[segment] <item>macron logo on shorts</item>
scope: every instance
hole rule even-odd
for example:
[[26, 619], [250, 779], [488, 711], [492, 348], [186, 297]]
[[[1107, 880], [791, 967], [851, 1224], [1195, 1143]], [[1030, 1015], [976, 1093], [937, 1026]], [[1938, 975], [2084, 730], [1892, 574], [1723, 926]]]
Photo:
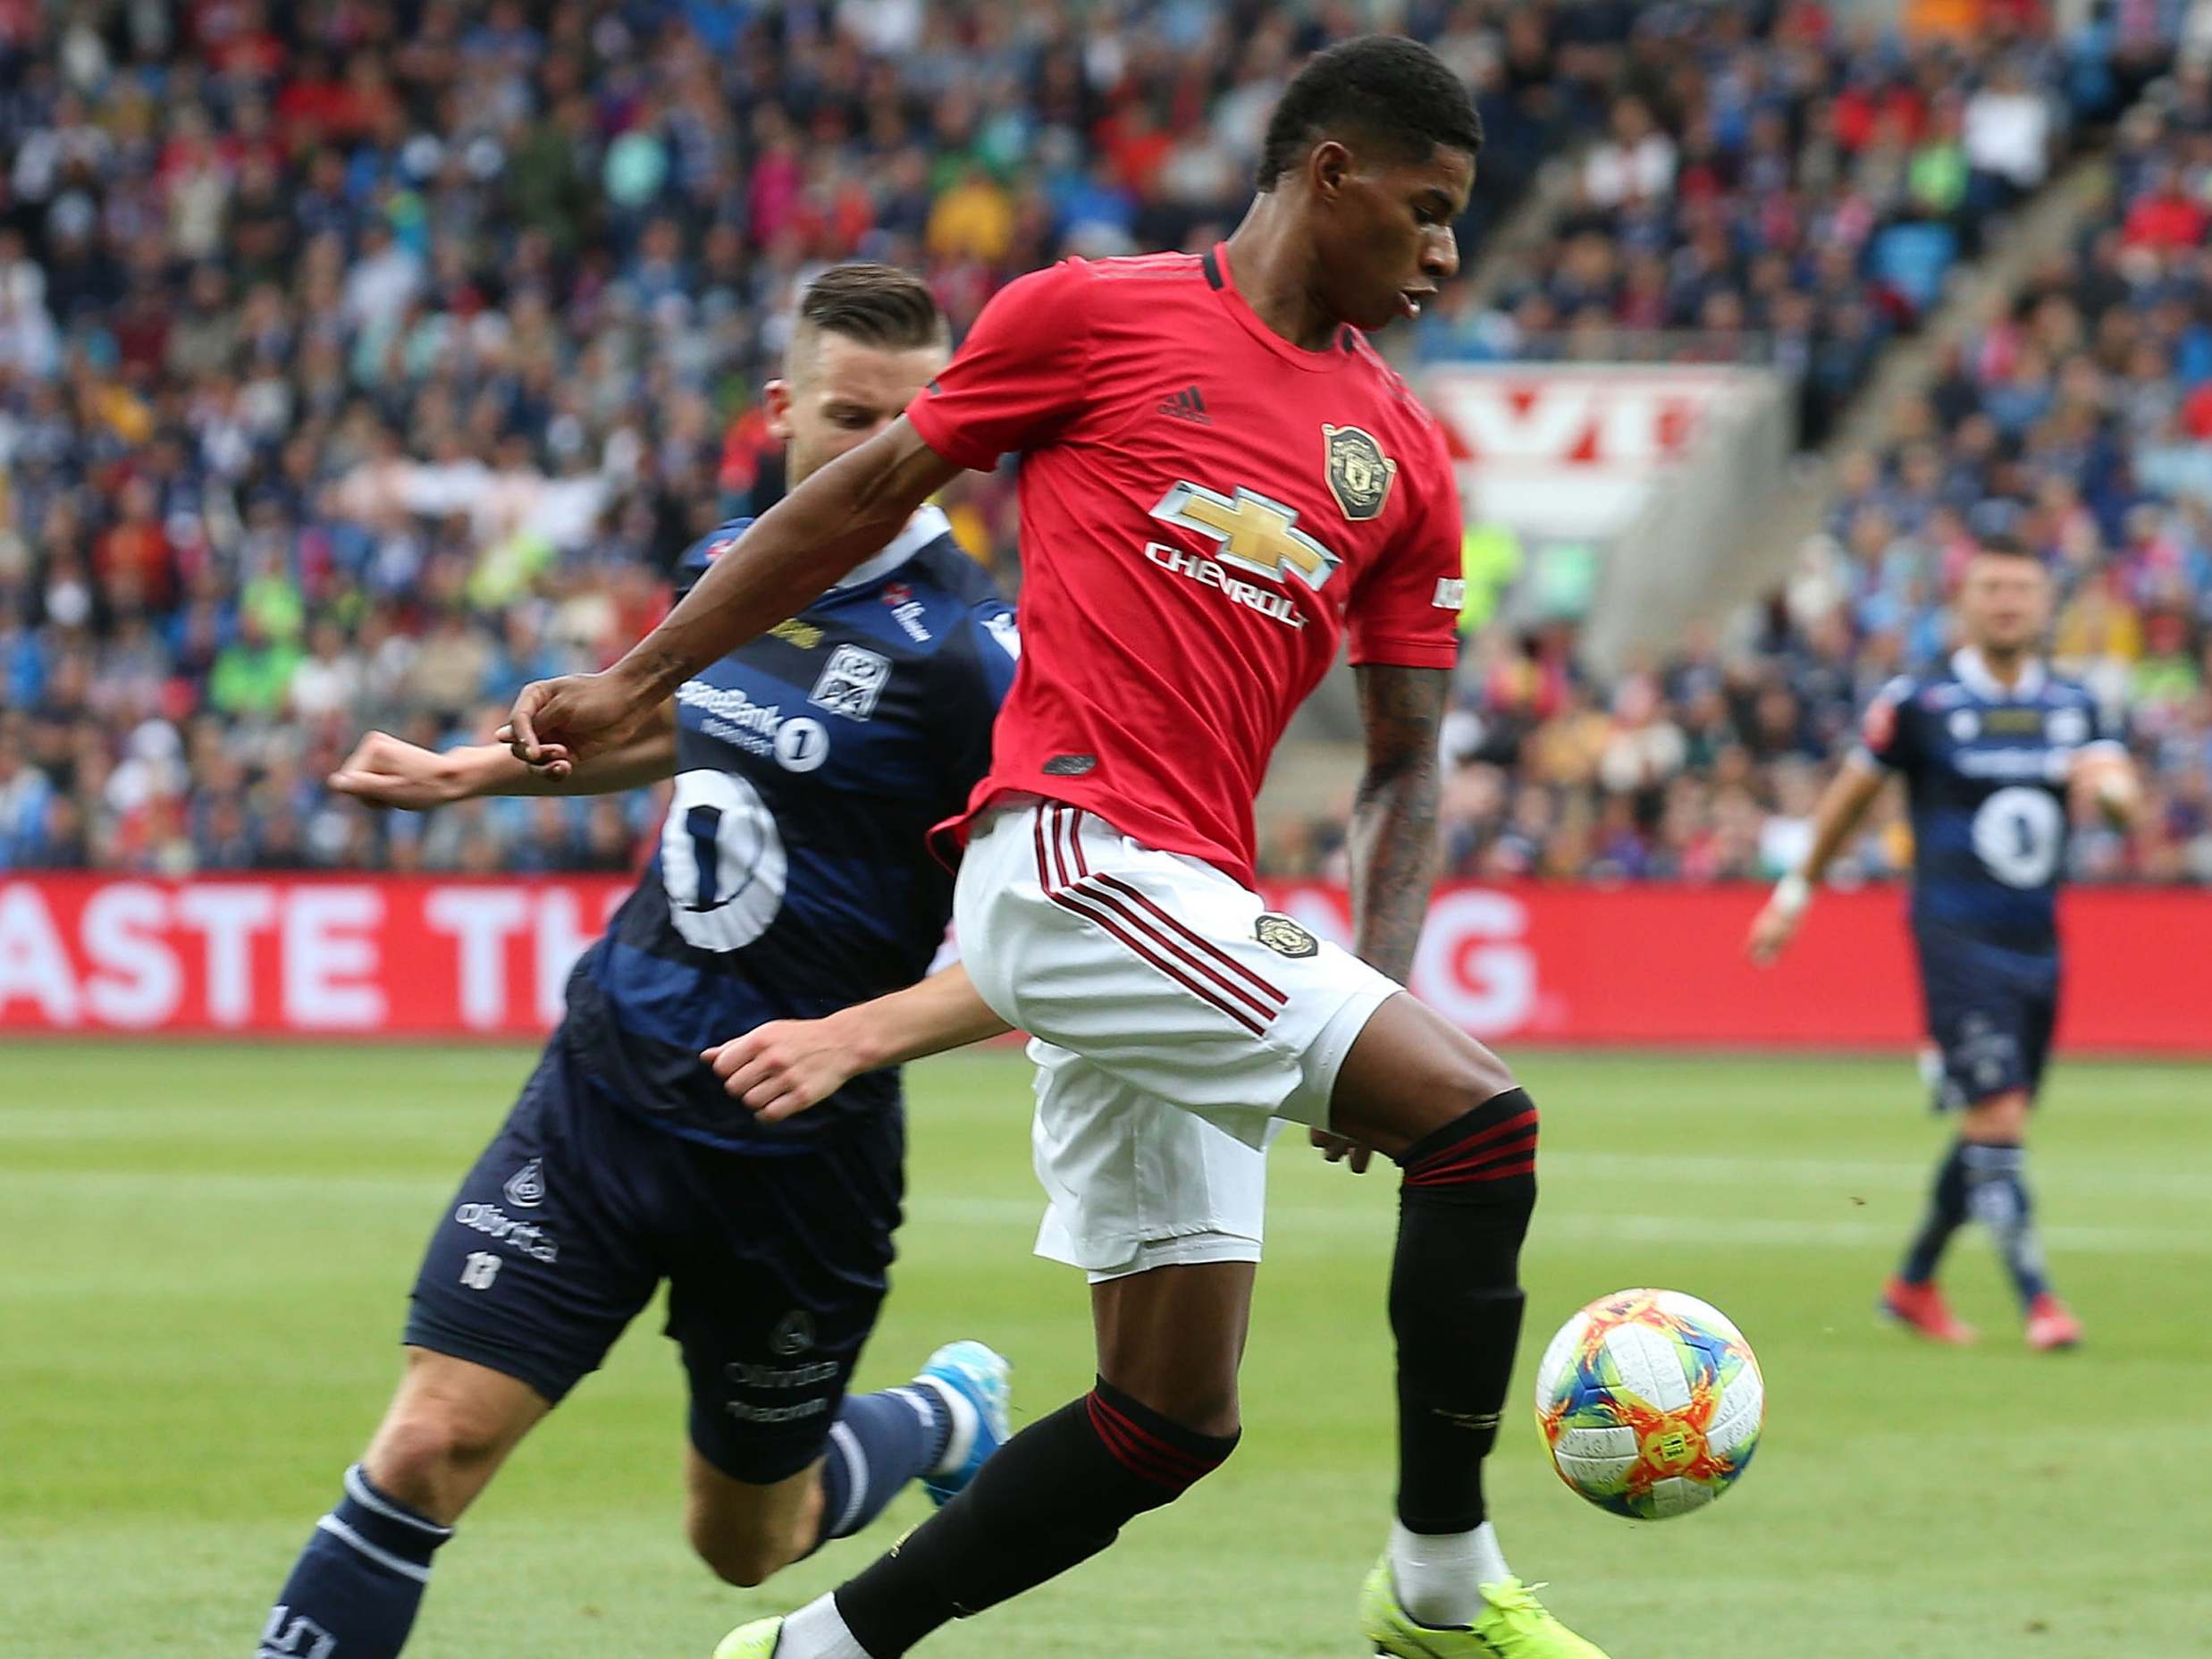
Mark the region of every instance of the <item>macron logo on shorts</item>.
[[532, 1158], [512, 1175], [503, 1186], [503, 1194], [508, 1203], [518, 1208], [536, 1208], [542, 1200], [546, 1191], [542, 1170], [542, 1158]]

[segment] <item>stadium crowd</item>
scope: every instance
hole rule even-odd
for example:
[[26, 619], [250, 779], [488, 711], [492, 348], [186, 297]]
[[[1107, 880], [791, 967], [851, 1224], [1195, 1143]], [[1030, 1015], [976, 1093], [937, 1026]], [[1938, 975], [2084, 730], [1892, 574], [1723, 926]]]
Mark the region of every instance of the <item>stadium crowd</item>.
[[[854, 0], [809, 9], [730, 0], [430, 0], [382, 6], [198, 0], [189, 4], [0, 7], [0, 866], [588, 868], [626, 864], [651, 804], [481, 803], [429, 821], [374, 818], [326, 795], [320, 781], [356, 731], [381, 724], [432, 745], [478, 735], [525, 680], [608, 659], [665, 603], [664, 570], [692, 536], [781, 485], [757, 406], [796, 287], [821, 264], [860, 256], [924, 269], [960, 327], [1002, 280], [1070, 251], [1100, 254], [1209, 242], [1241, 212], [1269, 107], [1302, 55], [1371, 25], [1370, 7], [1245, 0], [1131, 0], [1072, 8]], [[1482, 212], [1508, 202], [1617, 58], [1628, 9], [1411, 0], [1397, 14], [1477, 82], [1493, 140]], [[973, 487], [955, 510], [971, 550], [1011, 565], [1011, 503], [1005, 485]]]
[[1980, 8], [1969, 30], [1903, 33], [1838, 16], [1823, 5], [1654, 9], [1633, 36], [1600, 134], [1581, 156], [1553, 233], [1518, 257], [1496, 295], [1451, 294], [1420, 325], [1425, 353], [1471, 358], [1608, 359], [1662, 348], [1670, 358], [1734, 359], [1747, 350], [1793, 375], [1800, 389], [1800, 442], [1819, 443], [1894, 333], [1912, 328], [1939, 299], [1955, 264], [1978, 251], [1991, 220], [2039, 189], [2082, 131], [2101, 129], [2132, 100], [2162, 55], [2157, 16], [2064, 29], [2047, 7], [2000, 4]]
[[[390, 7], [201, 0], [172, 10], [120, 4], [0, 11], [0, 868], [615, 870], [634, 863], [652, 800], [478, 802], [425, 818], [366, 813], [322, 787], [355, 733], [376, 724], [433, 746], [482, 737], [525, 680], [604, 661], [659, 614], [669, 561], [694, 534], [781, 487], [754, 394], [775, 366], [794, 287], [826, 261], [866, 256], [924, 268], [959, 326], [1003, 279], [1060, 255], [1201, 244], [1234, 222], [1274, 91], [1302, 53], [1376, 22], [1376, 7], [1232, 0], [1129, 0], [1074, 9], [877, 0], [772, 9], [734, 0], [431, 0]], [[1897, 451], [1856, 462], [1834, 529], [1747, 651], [1704, 645], [1609, 687], [1580, 678], [1567, 628], [1476, 639], [1467, 656], [1445, 816], [1451, 867], [1466, 873], [1724, 878], [1785, 863], [1853, 704], [1932, 639], [1944, 560], [1982, 485], [2060, 551], [2070, 581], [2061, 644], [2138, 705], [2137, 735], [2166, 762], [2157, 828], [2085, 844], [2092, 869], [2167, 875], [2212, 867], [2203, 646], [2207, 544], [2200, 458], [2150, 440], [2200, 431], [2205, 167], [2196, 89], [2149, 140], [2137, 123], [2113, 226], [2022, 311], [1961, 359]], [[1988, 212], [2033, 184], [1968, 142], [1976, 97], [2032, 102], [2040, 170], [2075, 117], [2097, 121], [2134, 93], [2141, 61], [2129, 38], [2055, 40], [2031, 5], [1965, 44], [1910, 50], [1834, 27], [1821, 8], [1407, 0], [1384, 18], [1434, 42], [1477, 87], [1490, 137], [1481, 212], [1502, 212], [1549, 154], [1586, 138], [1577, 230], [1492, 320], [1445, 307], [1431, 329], [1525, 349], [1562, 324], [1774, 332], [1819, 397], [1846, 395], [1905, 307], [1878, 239], [1930, 223], [1969, 247]], [[963, 543], [1015, 582], [1010, 492], [979, 480], [954, 505]], [[1326, 821], [1274, 826], [1267, 857], [1284, 872], [1328, 867], [1340, 831]], [[2063, 500], [2062, 460], [2095, 449], [2112, 481]], [[1862, 851], [1869, 872], [1898, 863], [1894, 823]]]
[[[2006, 535], [2041, 553], [2056, 578], [2055, 664], [2092, 686], [2143, 762], [2149, 804], [2132, 834], [2085, 824], [2073, 847], [2077, 876], [2212, 882], [2212, 68], [2191, 62], [2120, 124], [2109, 203], [2083, 227], [2077, 248], [2036, 273], [2001, 317], [1946, 358], [1928, 395], [1909, 406], [1884, 450], [1845, 458], [1829, 522], [1752, 634], [1726, 647], [1695, 640], [1671, 661], [1600, 687], [1579, 678], [1567, 625], [1480, 637], [1465, 658], [1443, 817], [1450, 866], [1459, 874], [1771, 879], [1798, 863], [1819, 790], [1853, 740], [1855, 711], [1894, 673], [1934, 663], [1948, 650], [1944, 596], [1977, 536]], [[1859, 877], [1901, 874], [1910, 849], [1896, 796], [1843, 868]], [[1335, 823], [1278, 825], [1277, 867], [1325, 869], [1334, 857]]]

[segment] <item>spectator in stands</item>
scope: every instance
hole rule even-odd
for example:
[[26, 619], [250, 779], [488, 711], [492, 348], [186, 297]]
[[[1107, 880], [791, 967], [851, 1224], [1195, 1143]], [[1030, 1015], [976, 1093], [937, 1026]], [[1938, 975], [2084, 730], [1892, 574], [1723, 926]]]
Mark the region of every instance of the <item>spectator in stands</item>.
[[[750, 396], [777, 361], [788, 293], [822, 262], [861, 255], [921, 265], [963, 323], [1006, 276], [1060, 255], [1207, 242], [1241, 210], [1266, 114], [1298, 57], [1362, 22], [1356, 9], [1312, 1], [1133, 0], [1087, 8], [852, 0], [828, 8], [452, 0], [401, 39], [378, 8], [231, 4], [29, 9], [0, 74], [0, 868], [619, 868], [652, 813], [644, 800], [459, 813], [423, 826], [370, 819], [321, 789], [339, 732], [382, 723], [429, 745], [474, 737], [521, 680], [597, 663], [649, 626], [666, 599], [660, 563], [702, 524], [779, 488]], [[2154, 824], [2127, 844], [2091, 839], [2097, 874], [2211, 873], [2212, 349], [2201, 206], [2212, 192], [2212, 80], [2191, 68], [2120, 143], [2121, 197], [2090, 243], [1957, 357], [1896, 449], [1846, 468], [1829, 534], [1754, 637], [1594, 685], [1575, 664], [1571, 626], [1598, 568], [1589, 552], [1470, 535], [1467, 654], [1445, 813], [1451, 866], [1466, 873], [1723, 878], [1759, 874], [1787, 844], [1814, 763], [1881, 676], [1939, 648], [1951, 556], [1994, 503], [2021, 518], [2065, 574], [2056, 650], [2142, 712], [2139, 740], [2160, 770]], [[1422, 322], [1423, 346], [1551, 356], [1623, 328], [1720, 331], [1723, 353], [1764, 341], [1804, 378], [1804, 434], [1815, 440], [1974, 242], [1985, 201], [2033, 189], [2088, 117], [2108, 115], [2155, 70], [2160, 38], [2128, 14], [2053, 49], [2048, 21], [1981, 13], [1947, 40], [1844, 38], [1817, 4], [1695, 8], [1455, 0], [1402, 10], [1474, 83], [1490, 136], [1469, 248], [1553, 153], [1582, 149], [1577, 211], [1490, 309], [1451, 292]], [[1014, 570], [1010, 493], [990, 484], [951, 505], [971, 549]], [[1270, 832], [1278, 868], [1326, 867], [1341, 835], [1331, 819]], [[1891, 823], [1857, 849], [1863, 871], [1899, 867]]]
[[1643, 206], [1667, 198], [1675, 184], [1677, 154], [1674, 141], [1659, 128], [1644, 99], [1633, 96], [1620, 98], [1614, 108], [1610, 136], [1591, 148], [1584, 165], [1583, 189], [1587, 201], [1601, 210]]
[[[697, 529], [780, 485], [761, 451], [751, 392], [776, 366], [789, 293], [824, 261], [868, 256], [924, 267], [963, 324], [1005, 278], [1059, 256], [1210, 241], [1242, 209], [1266, 117], [1295, 60], [1363, 21], [1320, 0], [1135, 0], [1084, 9], [859, 0], [812, 10], [603, 0], [552, 7], [473, 0], [423, 7], [404, 38], [386, 8], [224, 5], [29, 8], [0, 63], [0, 672], [11, 723], [0, 749], [0, 867], [49, 861], [166, 870], [343, 862], [493, 869], [526, 855], [559, 868], [620, 864], [651, 810], [641, 799], [559, 816], [484, 815], [420, 840], [323, 796], [316, 760], [334, 730], [392, 720], [430, 743], [468, 738], [519, 679], [593, 664], [649, 625], [666, 598], [660, 564]], [[1553, 5], [1465, 0], [1410, 13], [1477, 82], [1495, 147], [1479, 215], [1503, 210], [1570, 120], [1596, 117], [1557, 88], [1567, 24]], [[951, 505], [979, 557], [1013, 560], [1011, 493], [988, 484]], [[1578, 72], [1602, 79], [1627, 21], [1576, 20]]]

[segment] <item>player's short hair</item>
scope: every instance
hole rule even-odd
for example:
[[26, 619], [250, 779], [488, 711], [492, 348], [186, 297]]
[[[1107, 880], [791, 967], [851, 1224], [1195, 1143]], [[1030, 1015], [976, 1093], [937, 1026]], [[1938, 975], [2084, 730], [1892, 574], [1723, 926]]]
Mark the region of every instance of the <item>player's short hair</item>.
[[1270, 190], [1283, 173], [1298, 165], [1315, 142], [1334, 131], [1353, 134], [1396, 151], [1406, 162], [1424, 161], [1438, 148], [1456, 149], [1475, 157], [1484, 141], [1481, 121], [1467, 86], [1430, 47], [1402, 37], [1370, 34], [1343, 42], [1311, 57], [1290, 83], [1271, 117], [1255, 182], [1261, 192]]
[[1991, 535], [1979, 539], [1974, 551], [1978, 554], [2027, 560], [2040, 568], [2048, 569], [2048, 564], [2043, 556], [2017, 538], [2008, 535]]
[[884, 264], [858, 262], [828, 267], [813, 280], [801, 299], [789, 355], [793, 367], [803, 362], [815, 335], [828, 332], [878, 349], [904, 350], [949, 343], [949, 324], [927, 283], [911, 272]]

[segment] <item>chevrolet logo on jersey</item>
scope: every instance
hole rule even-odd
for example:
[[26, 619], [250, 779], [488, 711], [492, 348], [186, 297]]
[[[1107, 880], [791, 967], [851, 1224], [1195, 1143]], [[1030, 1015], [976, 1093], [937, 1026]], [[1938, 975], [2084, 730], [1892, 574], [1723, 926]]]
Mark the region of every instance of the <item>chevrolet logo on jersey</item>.
[[1358, 426], [1336, 426], [1325, 423], [1321, 426], [1325, 440], [1325, 474], [1330, 488], [1348, 520], [1358, 522], [1371, 520], [1383, 512], [1397, 467], [1397, 462], [1384, 455], [1376, 439]]
[[1225, 563], [1278, 580], [1287, 567], [1313, 589], [1320, 589], [1341, 561], [1340, 556], [1295, 527], [1297, 511], [1241, 486], [1232, 498], [1183, 481], [1172, 487], [1152, 510], [1153, 517], [1199, 533], [1219, 543], [1218, 557]]

